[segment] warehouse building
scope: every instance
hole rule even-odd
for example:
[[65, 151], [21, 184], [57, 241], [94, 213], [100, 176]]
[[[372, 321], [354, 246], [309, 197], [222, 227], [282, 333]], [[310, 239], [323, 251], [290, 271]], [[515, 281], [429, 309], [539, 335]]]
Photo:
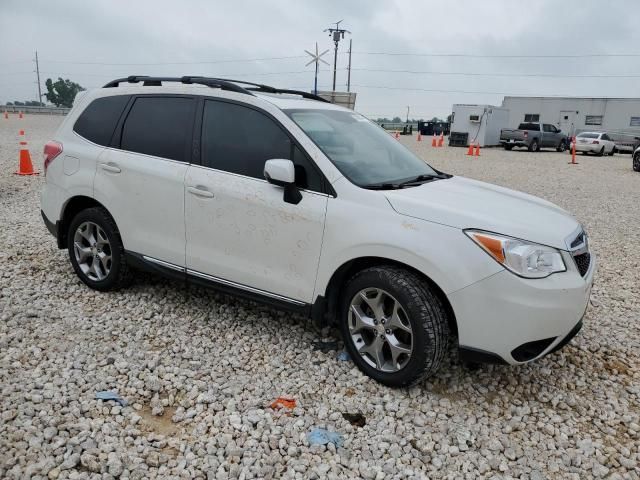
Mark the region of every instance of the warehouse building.
[[605, 131], [616, 138], [618, 142], [625, 143], [625, 139], [632, 143], [634, 138], [640, 136], [640, 98], [597, 98], [575, 97], [523, 97], [505, 96], [501, 106], [509, 111], [509, 128], [516, 128], [520, 122], [540, 122], [554, 124], [569, 136], [584, 131]]
[[473, 142], [478, 143], [482, 146], [498, 145], [501, 128], [517, 128], [521, 122], [539, 122], [553, 124], [569, 136], [585, 131], [605, 131], [615, 140], [620, 149], [629, 149], [638, 144], [640, 136], [640, 98], [597, 98], [575, 97], [527, 97], [505, 96], [500, 107], [488, 105], [473, 105], [457, 104], [453, 105], [453, 118], [450, 143], [457, 145]]

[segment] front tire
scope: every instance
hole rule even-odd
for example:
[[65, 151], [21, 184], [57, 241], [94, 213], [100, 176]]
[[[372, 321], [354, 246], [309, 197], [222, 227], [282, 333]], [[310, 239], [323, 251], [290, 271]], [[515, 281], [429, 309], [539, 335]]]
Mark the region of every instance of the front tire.
[[603, 146], [602, 148], [597, 154], [598, 157], [602, 157], [603, 156], [605, 151], [605, 147]]
[[616, 148], [615, 146], [614, 146], [611, 151], [608, 155], [610, 156], [614, 156], [614, 153], [615, 155], [617, 149]]
[[639, 152], [635, 154], [633, 158], [633, 170], [637, 172], [640, 172], [640, 152]]
[[566, 149], [566, 144], [564, 140], [562, 141], [561, 141], [557, 148], [556, 147], [557, 152], [564, 152]]
[[132, 277], [132, 273], [126, 262], [124, 247], [117, 227], [113, 219], [105, 209], [100, 207], [94, 207], [79, 212], [70, 223], [67, 238], [69, 257], [74, 270], [83, 283], [93, 289], [101, 291], [117, 290], [128, 285]]
[[348, 353], [358, 368], [376, 381], [391, 387], [405, 387], [413, 384], [437, 371], [446, 353], [449, 335], [447, 314], [442, 302], [431, 286], [416, 274], [400, 268], [391, 266], [381, 266], [366, 269], [353, 276], [348, 282], [341, 298], [339, 319], [341, 331]]

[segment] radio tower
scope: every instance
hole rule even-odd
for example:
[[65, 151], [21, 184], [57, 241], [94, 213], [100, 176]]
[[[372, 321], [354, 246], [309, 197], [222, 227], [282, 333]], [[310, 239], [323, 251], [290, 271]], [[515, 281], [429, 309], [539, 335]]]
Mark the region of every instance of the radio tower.
[[339, 25], [344, 20], [341, 20], [335, 23], [335, 28], [331, 27], [323, 31], [325, 32], [329, 32], [329, 34], [333, 39], [335, 47], [334, 54], [334, 61], [333, 84], [333, 90], [335, 93], [336, 87], [336, 81], [337, 61], [338, 47], [340, 40], [344, 38], [345, 33], [351, 34], [351, 32], [345, 29], [341, 29]]

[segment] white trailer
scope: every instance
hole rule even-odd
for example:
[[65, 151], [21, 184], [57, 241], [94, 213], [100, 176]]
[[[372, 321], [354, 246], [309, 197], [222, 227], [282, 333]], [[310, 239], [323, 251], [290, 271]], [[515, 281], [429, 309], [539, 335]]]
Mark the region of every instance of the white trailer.
[[471, 143], [478, 144], [483, 147], [500, 145], [500, 129], [508, 127], [509, 117], [509, 109], [491, 105], [459, 104], [454, 104], [452, 111], [451, 138], [456, 138], [458, 134], [467, 134], [467, 146]]

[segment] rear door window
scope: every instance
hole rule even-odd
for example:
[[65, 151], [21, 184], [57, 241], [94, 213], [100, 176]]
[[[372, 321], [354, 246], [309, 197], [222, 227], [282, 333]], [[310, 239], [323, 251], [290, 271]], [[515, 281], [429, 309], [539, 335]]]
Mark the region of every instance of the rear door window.
[[259, 179], [264, 179], [264, 170], [265, 162], [270, 159], [288, 159], [293, 161], [296, 174], [296, 183], [298, 187], [319, 192], [323, 191], [323, 182], [322, 177], [315, 166], [305, 153], [295, 143], [278, 123], [270, 117], [252, 108], [228, 102], [206, 100], [204, 106], [204, 112], [202, 128], [202, 165], [208, 167]]
[[128, 151], [150, 155], [183, 162], [188, 162], [190, 158], [191, 135], [195, 111], [196, 100], [190, 97], [151, 96], [147, 97], [137, 97], [123, 125], [121, 141], [121, 148]]
[[83, 111], [74, 124], [73, 131], [88, 140], [99, 145], [108, 146], [121, 115], [130, 99], [130, 95], [118, 95], [114, 96], [109, 96], [96, 99]]

